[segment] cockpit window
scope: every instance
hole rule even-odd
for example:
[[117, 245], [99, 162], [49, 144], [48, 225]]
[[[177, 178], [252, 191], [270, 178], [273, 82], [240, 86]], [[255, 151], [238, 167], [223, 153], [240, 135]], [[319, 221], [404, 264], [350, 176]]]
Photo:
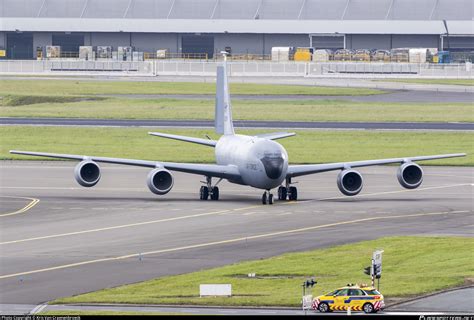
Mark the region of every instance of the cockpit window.
[[267, 152], [263, 158], [261, 158], [261, 162], [263, 163], [267, 176], [272, 179], [276, 179], [280, 177], [282, 173], [283, 170], [284, 160], [281, 153], [277, 153], [273, 154]]

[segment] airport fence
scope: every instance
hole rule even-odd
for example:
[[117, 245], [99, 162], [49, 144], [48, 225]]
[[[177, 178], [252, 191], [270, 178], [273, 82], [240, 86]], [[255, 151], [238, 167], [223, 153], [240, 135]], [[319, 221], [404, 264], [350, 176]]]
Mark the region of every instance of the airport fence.
[[[403, 77], [407, 75], [425, 77], [437, 77], [468, 78], [474, 76], [473, 68], [471, 63], [454, 64], [404, 63], [322, 62], [295, 62], [251, 61], [229, 61], [229, 71], [231, 76], [272, 76], [293, 77], [332, 76], [336, 77], [346, 75], [381, 76]], [[111, 73], [127, 75], [152, 76], [166, 75], [191, 76], [215, 76], [216, 68], [221, 62], [217, 61], [152, 60], [144, 61], [116, 61], [107, 59], [90, 61], [57, 59], [59, 60], [0, 60], [0, 74], [47, 74], [74, 73], [97, 74]]]

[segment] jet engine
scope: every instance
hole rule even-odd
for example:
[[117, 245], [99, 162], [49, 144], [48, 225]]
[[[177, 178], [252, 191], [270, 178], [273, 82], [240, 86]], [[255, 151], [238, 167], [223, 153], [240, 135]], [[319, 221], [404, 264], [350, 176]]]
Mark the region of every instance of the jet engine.
[[84, 160], [82, 161], [75, 167], [74, 174], [76, 180], [81, 186], [86, 187], [91, 187], [96, 185], [100, 179], [101, 175], [100, 168], [96, 162]]
[[363, 183], [363, 179], [360, 173], [354, 170], [347, 169], [340, 172], [337, 179], [337, 184], [339, 189], [344, 195], [351, 196], [357, 195], [362, 189]]
[[421, 167], [417, 164], [408, 162], [401, 165], [398, 170], [397, 175], [398, 180], [401, 186], [407, 189], [414, 189], [420, 186], [423, 180], [423, 171]]
[[147, 184], [150, 191], [158, 195], [163, 195], [168, 193], [173, 187], [174, 181], [172, 174], [167, 170], [160, 168], [156, 168], [149, 173], [147, 177]]

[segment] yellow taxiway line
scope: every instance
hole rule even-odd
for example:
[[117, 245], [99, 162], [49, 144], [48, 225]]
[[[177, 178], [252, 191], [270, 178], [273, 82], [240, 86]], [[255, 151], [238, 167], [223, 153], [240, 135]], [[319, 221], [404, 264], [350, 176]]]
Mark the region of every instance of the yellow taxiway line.
[[339, 222], [327, 224], [295, 229], [280, 231], [256, 235], [218, 241], [185, 246], [139, 253], [135, 253], [121, 256], [98, 259], [85, 261], [46, 268], [10, 274], [0, 276], [0, 280], [10, 278], [45, 272], [58, 270], [87, 265], [104, 262], [115, 261], [144, 256], [158, 254], [181, 251], [186, 250], [213, 246], [233, 243], [251, 240], [280, 236], [310, 231], [337, 226], [346, 225], [370, 221], [407, 218], [458, 214], [467, 213], [472, 213], [469, 211], [445, 211], [443, 212], [435, 212], [404, 215], [388, 216], [383, 216], [359, 219]]
[[22, 199], [31, 200], [26, 206], [21, 209], [18, 210], [10, 213], [0, 214], [0, 217], [3, 217], [10, 216], [23, 213], [29, 210], [33, 207], [38, 203], [40, 202], [40, 200], [35, 198], [22, 197], [10, 196], [0, 196], [0, 197], [5, 198], [11, 198]]

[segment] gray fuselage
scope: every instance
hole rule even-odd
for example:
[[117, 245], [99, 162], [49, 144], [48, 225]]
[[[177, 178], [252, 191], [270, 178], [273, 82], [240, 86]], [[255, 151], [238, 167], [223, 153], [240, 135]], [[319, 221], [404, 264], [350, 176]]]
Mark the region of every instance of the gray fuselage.
[[276, 142], [271, 140], [256, 137], [241, 135], [224, 135], [218, 141], [215, 150], [216, 162], [220, 165], [232, 165], [237, 167], [241, 175], [241, 181], [230, 181], [233, 182], [248, 185], [256, 188], [269, 190], [279, 186], [285, 180], [288, 167], [288, 155], [283, 146]]

